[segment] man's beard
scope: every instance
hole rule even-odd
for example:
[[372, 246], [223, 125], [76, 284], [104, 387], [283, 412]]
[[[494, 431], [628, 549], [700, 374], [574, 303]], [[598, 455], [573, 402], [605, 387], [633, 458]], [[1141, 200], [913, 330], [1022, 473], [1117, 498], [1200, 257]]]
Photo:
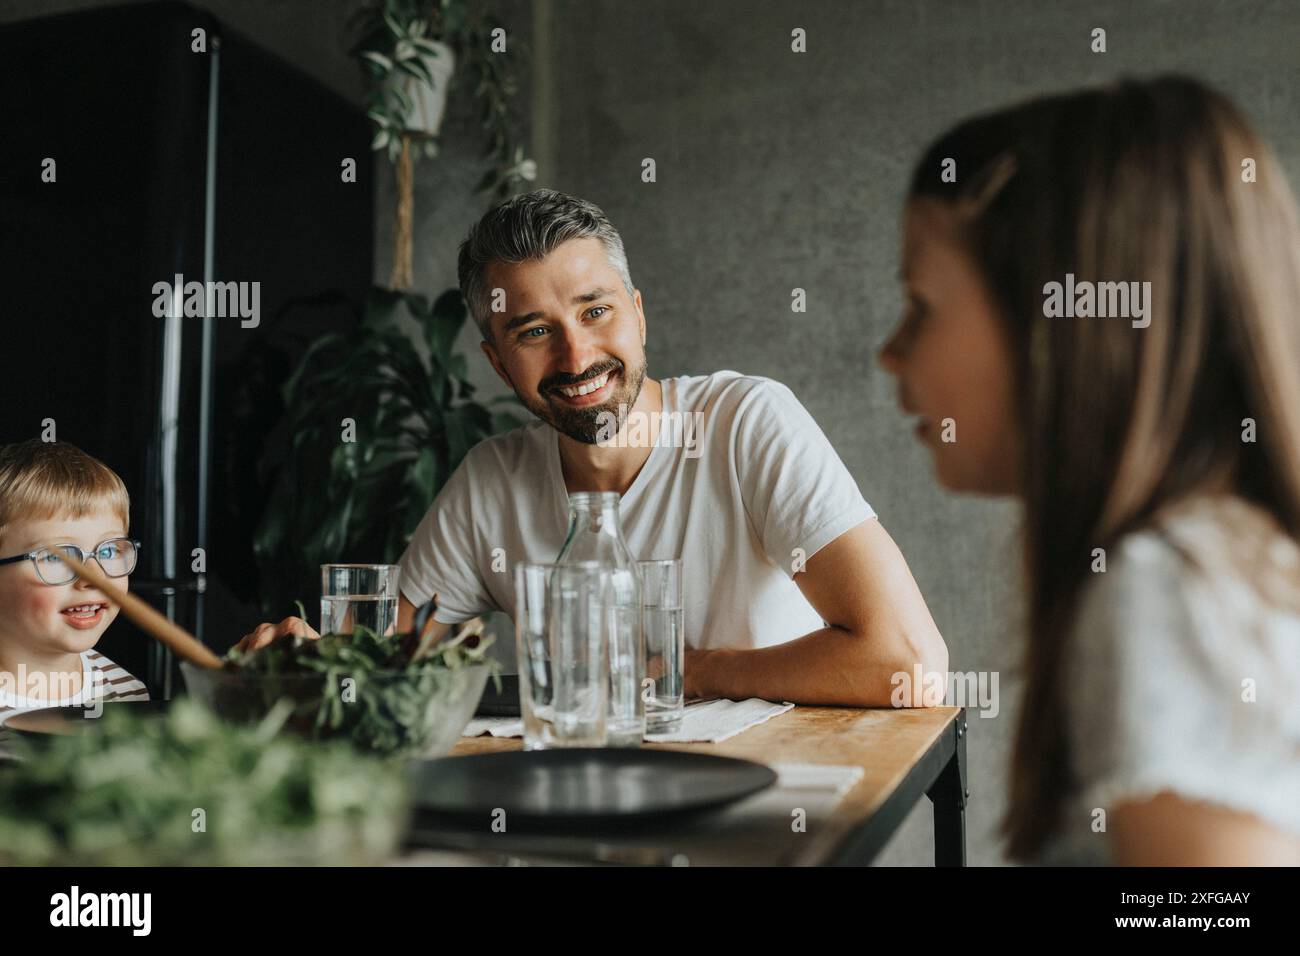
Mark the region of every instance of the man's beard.
[[[593, 445], [609, 433], [608, 421], [620, 422], [619, 406], [630, 411], [638, 398], [644, 381], [646, 366], [644, 360], [630, 370], [614, 359], [604, 366], [594, 366], [583, 375], [586, 380], [598, 377], [607, 370], [615, 377], [615, 389], [607, 400], [601, 404], [578, 408], [567, 406], [559, 399], [548, 400], [553, 384], [540, 389], [540, 399], [529, 399], [516, 393], [525, 406], [536, 416], [572, 439]], [[557, 384], [568, 385], [572, 382], [561, 382]]]

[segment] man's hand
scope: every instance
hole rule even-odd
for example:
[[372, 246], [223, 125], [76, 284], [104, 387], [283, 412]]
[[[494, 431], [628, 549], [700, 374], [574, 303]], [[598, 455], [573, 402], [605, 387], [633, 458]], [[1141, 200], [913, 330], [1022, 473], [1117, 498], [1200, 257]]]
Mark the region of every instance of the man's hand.
[[[277, 624], [265, 623], [258, 625], [251, 633], [244, 635], [234, 648], [240, 651], [245, 652], [260, 650], [278, 639], [294, 635], [314, 640], [320, 637], [319, 633], [300, 618], [291, 615]], [[401, 595], [399, 599], [398, 617], [396, 625], [396, 634], [408, 633], [413, 627], [415, 608], [405, 596]], [[452, 628], [431, 618], [424, 629], [431, 645], [436, 644]]]
[[236, 650], [243, 652], [260, 650], [280, 638], [295, 635], [310, 639], [317, 639], [321, 636], [301, 618], [289, 616], [277, 624], [265, 623], [258, 625], [251, 633], [244, 635], [235, 646]]
[[[414, 628], [414, 617], [417, 609], [403, 593], [399, 597], [396, 634], [409, 634]], [[431, 615], [425, 625], [422, 638], [426, 639], [428, 647], [435, 645], [440, 641], [450, 632], [452, 626], [438, 621]], [[431, 599], [436, 603], [438, 597], [435, 593]]]

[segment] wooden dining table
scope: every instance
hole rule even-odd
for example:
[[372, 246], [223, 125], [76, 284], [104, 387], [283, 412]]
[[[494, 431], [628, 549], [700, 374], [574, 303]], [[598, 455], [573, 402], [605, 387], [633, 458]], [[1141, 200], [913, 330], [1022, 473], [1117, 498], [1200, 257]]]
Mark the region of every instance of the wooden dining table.
[[[935, 865], [965, 865], [965, 809], [968, 798], [966, 745], [967, 723], [965, 708], [873, 709], [798, 706], [719, 743], [645, 744], [652, 749], [674, 749], [741, 758], [768, 765], [820, 765], [861, 768], [861, 775], [843, 795], [777, 785], [723, 808], [667, 821], [559, 834], [494, 832], [420, 820], [412, 828], [408, 851], [434, 853], [429, 862], [673, 865], [866, 865], [874, 860], [920, 799], [926, 796], [933, 804]], [[462, 739], [450, 753], [454, 757], [521, 749], [521, 739], [483, 736]]]

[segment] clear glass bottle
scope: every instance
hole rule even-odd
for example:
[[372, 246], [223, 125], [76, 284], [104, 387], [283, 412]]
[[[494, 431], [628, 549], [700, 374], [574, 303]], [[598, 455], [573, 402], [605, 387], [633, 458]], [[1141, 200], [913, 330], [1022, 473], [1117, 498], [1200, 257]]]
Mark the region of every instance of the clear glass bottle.
[[580, 492], [569, 495], [569, 524], [564, 544], [556, 561], [557, 565], [596, 560], [614, 568], [609, 623], [610, 638], [609, 657], [610, 676], [607, 739], [610, 746], [636, 747], [641, 745], [645, 731], [645, 706], [641, 691], [645, 670], [645, 656], [641, 623], [641, 583], [636, 563], [622, 535], [619, 513], [620, 495], [614, 492]]

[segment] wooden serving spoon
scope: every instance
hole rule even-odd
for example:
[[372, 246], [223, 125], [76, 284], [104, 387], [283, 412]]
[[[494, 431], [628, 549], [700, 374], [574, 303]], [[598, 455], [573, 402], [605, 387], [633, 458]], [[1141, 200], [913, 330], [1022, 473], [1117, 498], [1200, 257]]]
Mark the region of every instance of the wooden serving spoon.
[[61, 550], [58, 556], [79, 576], [103, 592], [113, 604], [118, 605], [130, 620], [182, 658], [198, 666], [219, 670], [223, 666], [220, 658], [185, 629], [168, 619], [142, 599], [114, 585], [95, 562], [81, 560]]

